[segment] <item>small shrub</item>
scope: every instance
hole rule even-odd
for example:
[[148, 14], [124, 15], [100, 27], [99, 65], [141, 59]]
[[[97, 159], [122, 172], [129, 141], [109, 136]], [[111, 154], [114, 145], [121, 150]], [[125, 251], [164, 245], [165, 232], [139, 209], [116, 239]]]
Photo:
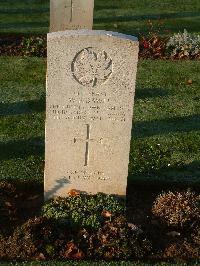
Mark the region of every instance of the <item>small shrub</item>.
[[63, 223], [71, 225], [73, 227], [80, 227], [94, 229], [98, 229], [106, 218], [103, 214], [106, 211], [110, 213], [111, 217], [124, 212], [124, 202], [116, 198], [116, 197], [99, 193], [99, 194], [93, 196], [91, 195], [82, 195], [72, 196], [65, 198], [59, 198], [51, 200], [44, 205], [43, 210], [43, 217], [53, 218]]
[[164, 258], [180, 260], [186, 261], [190, 261], [192, 259], [200, 259], [200, 245], [196, 245], [195, 243], [191, 242], [186, 239], [185, 239], [174, 242], [168, 245], [164, 251], [163, 256]]
[[153, 205], [152, 211], [154, 215], [161, 219], [161, 221], [167, 224], [168, 225], [180, 227], [186, 226], [199, 219], [200, 219], [200, 196], [188, 190], [189, 191], [183, 192], [172, 192], [164, 193], [159, 196], [158, 196]]
[[140, 40], [139, 45], [140, 43], [140, 56], [142, 56], [144, 58], [152, 58], [156, 59], [165, 57], [166, 42], [165, 39], [164, 39], [159, 36], [155, 34], [153, 36], [149, 37], [145, 37], [143, 36]]
[[161, 30], [162, 26], [162, 22], [160, 21], [156, 24], [149, 20], [147, 24], [148, 31], [148, 35], [144, 36], [143, 34], [140, 38], [139, 44], [140, 46], [140, 51], [139, 55], [143, 58], [151, 58], [156, 59], [161, 58], [165, 58], [166, 40], [168, 39], [164, 38], [161, 38], [160, 35]]
[[114, 219], [112, 222], [108, 221], [96, 232], [91, 235], [87, 234], [84, 230], [82, 233], [82, 242], [80, 245], [87, 255], [88, 257], [101, 259], [106, 260], [125, 260], [137, 258], [143, 258], [150, 253], [152, 248], [150, 243], [136, 226], [132, 227], [126, 220], [123, 216]]
[[46, 37], [42, 36], [35, 37], [33, 36], [31, 37], [25, 37], [22, 39], [21, 48], [24, 56], [37, 56], [41, 57], [42, 56], [46, 56]]
[[171, 57], [180, 58], [199, 58], [200, 56], [200, 35], [192, 34], [187, 32], [187, 30], [183, 30], [185, 31], [182, 33], [175, 34], [171, 37], [170, 38], [166, 45], [167, 52], [169, 53]]
[[14, 231], [13, 235], [8, 238], [6, 245], [6, 258], [9, 260], [25, 260], [52, 258], [57, 255], [58, 256], [60, 248], [62, 245], [71, 239], [71, 237], [66, 228], [57, 227], [56, 223], [53, 220], [42, 217], [36, 217], [38, 218], [28, 220], [26, 223], [19, 227]]

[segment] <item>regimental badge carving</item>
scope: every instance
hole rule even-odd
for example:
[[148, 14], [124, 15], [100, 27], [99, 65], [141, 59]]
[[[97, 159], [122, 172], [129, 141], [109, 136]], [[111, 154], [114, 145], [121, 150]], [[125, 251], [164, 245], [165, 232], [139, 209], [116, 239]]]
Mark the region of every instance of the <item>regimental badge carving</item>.
[[77, 82], [84, 86], [89, 86], [94, 87], [102, 84], [111, 76], [112, 72], [112, 64], [113, 66], [112, 60], [106, 52], [98, 49], [99, 48], [94, 48], [90, 47], [84, 49], [77, 53], [72, 63], [71, 68], [73, 75], [73, 76]]

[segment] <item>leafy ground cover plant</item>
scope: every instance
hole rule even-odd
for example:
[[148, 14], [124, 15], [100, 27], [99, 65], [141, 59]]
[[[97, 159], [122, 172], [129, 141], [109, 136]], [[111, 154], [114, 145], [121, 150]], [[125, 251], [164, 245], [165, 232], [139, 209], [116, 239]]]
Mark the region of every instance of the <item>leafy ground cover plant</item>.
[[[69, 259], [80, 260], [84, 258], [114, 260], [125, 259], [144, 258], [152, 249], [150, 241], [148, 241], [142, 231], [135, 225], [128, 223], [124, 215], [124, 201], [116, 197], [99, 193], [96, 195], [77, 195], [71, 196], [65, 199], [58, 198], [45, 204], [43, 210], [43, 214], [50, 217], [38, 217], [29, 220], [21, 226], [18, 226], [10, 236], [0, 239], [1, 246], [0, 253], [0, 258], [4, 260], [13, 261], [57, 259]], [[96, 216], [95, 223], [91, 220]], [[51, 207], [48, 205], [51, 203]], [[69, 214], [70, 210], [71, 216]]]
[[50, 218], [53, 218], [63, 223], [69, 224], [73, 227], [83, 227], [87, 228], [94, 229], [100, 228], [104, 220], [120, 214], [124, 213], [125, 203], [122, 199], [117, 199], [116, 197], [99, 193], [94, 196], [83, 195], [85, 194], [64, 198], [59, 198], [51, 200], [46, 203], [43, 208], [43, 216]]
[[34, 56], [45, 57], [47, 52], [46, 53], [47, 47], [46, 40], [46, 36], [32, 36], [30, 37], [24, 37], [22, 40], [21, 44], [22, 54], [25, 56]]
[[166, 45], [166, 52], [173, 58], [179, 59], [184, 58], [200, 58], [200, 35], [190, 33], [185, 29], [183, 33], [179, 33], [175, 34], [171, 37], [169, 39]]

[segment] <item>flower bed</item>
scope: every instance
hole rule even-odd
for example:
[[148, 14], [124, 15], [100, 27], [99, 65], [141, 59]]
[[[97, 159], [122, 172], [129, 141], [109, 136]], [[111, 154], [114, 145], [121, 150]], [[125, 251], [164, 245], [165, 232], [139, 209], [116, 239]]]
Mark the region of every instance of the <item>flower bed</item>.
[[[169, 38], [161, 38], [157, 32], [150, 32], [149, 36], [143, 36], [139, 38], [140, 50], [139, 54], [140, 58], [163, 59], [200, 59], [200, 35], [190, 34], [186, 30], [182, 33], [175, 34]], [[47, 51], [46, 36], [31, 36], [27, 37], [19, 36], [8, 36], [4, 38], [0, 38], [0, 55], [9, 56], [29, 56], [46, 57]]]
[[[144, 194], [139, 191], [135, 191], [133, 195], [128, 196], [126, 207], [124, 200], [114, 196], [99, 194], [93, 196], [78, 193], [74, 190], [70, 192], [69, 198], [58, 198], [48, 201], [44, 204], [39, 204], [38, 197], [42, 198], [42, 194], [38, 195], [31, 195], [28, 192], [24, 193], [14, 186], [5, 182], [0, 182], [0, 261], [60, 260], [115, 260], [136, 261], [140, 260], [145, 261], [176, 261], [180, 260], [187, 261], [196, 260], [200, 259], [200, 194], [189, 190], [179, 191], [170, 191], [157, 195], [150, 191]], [[23, 202], [26, 202], [23, 211], [27, 213], [22, 213], [22, 209]], [[37, 211], [32, 211], [37, 204]]]

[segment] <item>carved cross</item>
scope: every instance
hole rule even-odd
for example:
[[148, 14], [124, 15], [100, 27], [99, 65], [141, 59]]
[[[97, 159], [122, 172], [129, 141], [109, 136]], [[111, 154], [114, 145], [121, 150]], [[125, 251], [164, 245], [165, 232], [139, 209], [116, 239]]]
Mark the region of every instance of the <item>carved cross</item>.
[[84, 142], [86, 143], [85, 156], [85, 162], [84, 166], [88, 166], [89, 162], [89, 143], [91, 142], [95, 142], [101, 144], [102, 144], [103, 139], [102, 138], [98, 140], [92, 139], [90, 137], [90, 125], [88, 124], [86, 124], [87, 131], [86, 135], [86, 139], [74, 138], [74, 143], [75, 143], [79, 142], [77, 141]]
[[72, 22], [73, 18], [73, 14], [74, 4], [74, 0], [71, 0], [71, 11], [70, 18], [70, 22]]
[[76, 8], [75, 4], [76, 0], [68, 0], [68, 4], [64, 6], [66, 7], [65, 8], [69, 10], [70, 8], [70, 15], [69, 22], [71, 23], [73, 20], [73, 15], [75, 6]]

